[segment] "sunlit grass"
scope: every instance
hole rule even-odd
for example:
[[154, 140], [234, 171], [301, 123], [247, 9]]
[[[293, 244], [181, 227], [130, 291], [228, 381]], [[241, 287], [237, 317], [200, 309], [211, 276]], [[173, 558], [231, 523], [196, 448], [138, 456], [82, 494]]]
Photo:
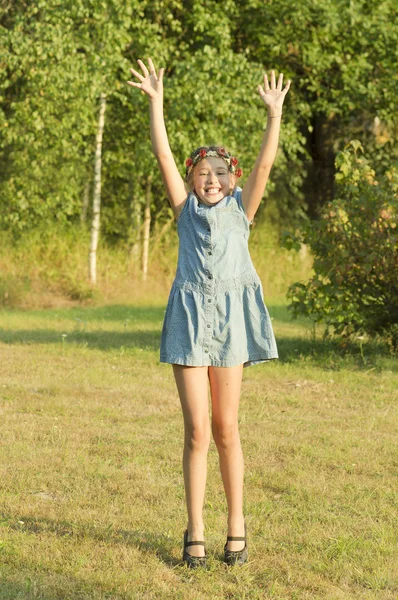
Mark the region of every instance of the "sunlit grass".
[[383, 345], [371, 344], [343, 346], [337, 342], [327, 341], [304, 320], [292, 323], [282, 300], [270, 298], [268, 302], [278, 341], [281, 360], [245, 369], [240, 412], [240, 426], [245, 458], [245, 510], [249, 534], [250, 562], [244, 568], [228, 570], [220, 561], [226, 533], [226, 506], [214, 443], [210, 450], [205, 512], [209, 565], [207, 572], [191, 572], [181, 565], [182, 537], [186, 522], [181, 462], [182, 418], [170, 366], [158, 363], [158, 350], [165, 300], [131, 306], [127, 304], [28, 311], [4, 311], [0, 313], [0, 406], [1, 424], [0, 599], [74, 599], [264, 599], [395, 600], [398, 594], [396, 550], [397, 469], [396, 440], [398, 372], [396, 360]]

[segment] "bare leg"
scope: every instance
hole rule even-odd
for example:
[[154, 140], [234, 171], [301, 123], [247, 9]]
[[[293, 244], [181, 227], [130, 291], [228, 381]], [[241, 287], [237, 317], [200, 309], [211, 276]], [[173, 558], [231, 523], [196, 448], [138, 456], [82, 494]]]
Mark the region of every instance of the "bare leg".
[[[238, 366], [227, 368], [209, 367], [209, 375], [212, 403], [212, 427], [213, 435], [219, 454], [220, 468], [228, 506], [228, 536], [244, 537], [243, 496], [243, 479], [244, 465], [238, 427], [238, 412], [242, 377], [243, 365]], [[237, 541], [230, 541], [227, 546], [229, 550], [236, 551], [243, 549], [245, 542]]]
[[[188, 541], [195, 540], [199, 541], [204, 539], [203, 509], [207, 470], [207, 456], [210, 440], [210, 428], [208, 398], [208, 367], [190, 367], [178, 365], [173, 365], [173, 369], [182, 408], [184, 421], [184, 439], [183, 468], [188, 518]], [[204, 556], [204, 546], [191, 546], [187, 549], [192, 556]]]

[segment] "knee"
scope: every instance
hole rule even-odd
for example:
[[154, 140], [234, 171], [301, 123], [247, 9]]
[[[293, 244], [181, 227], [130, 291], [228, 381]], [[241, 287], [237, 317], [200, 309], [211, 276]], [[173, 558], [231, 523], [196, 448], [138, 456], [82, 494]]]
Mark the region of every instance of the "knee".
[[209, 425], [190, 425], [185, 428], [185, 443], [189, 450], [194, 451], [207, 452], [210, 442], [210, 434]]
[[233, 446], [237, 443], [239, 443], [239, 437], [238, 422], [218, 422], [213, 420], [212, 425], [212, 431], [214, 440], [218, 449], [226, 449]]

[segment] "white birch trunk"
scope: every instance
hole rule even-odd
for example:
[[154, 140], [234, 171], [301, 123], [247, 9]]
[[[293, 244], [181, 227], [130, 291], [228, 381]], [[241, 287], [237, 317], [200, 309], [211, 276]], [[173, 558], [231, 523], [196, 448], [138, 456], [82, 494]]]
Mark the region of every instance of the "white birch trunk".
[[147, 277], [148, 267], [149, 243], [150, 225], [151, 220], [151, 216], [150, 207], [152, 194], [151, 193], [151, 183], [152, 177], [148, 176], [147, 180], [146, 189], [145, 203], [144, 216], [144, 220], [143, 227], [144, 225], [143, 238], [143, 244], [142, 265], [143, 281], [146, 281]]
[[106, 104], [106, 95], [101, 93], [100, 100], [100, 108], [97, 133], [96, 138], [96, 149], [95, 156], [94, 179], [93, 204], [93, 210], [91, 230], [91, 235], [89, 255], [89, 280], [92, 285], [96, 285], [97, 281], [96, 256], [100, 226], [100, 214], [101, 192], [101, 171], [102, 149], [102, 141], [104, 125]]

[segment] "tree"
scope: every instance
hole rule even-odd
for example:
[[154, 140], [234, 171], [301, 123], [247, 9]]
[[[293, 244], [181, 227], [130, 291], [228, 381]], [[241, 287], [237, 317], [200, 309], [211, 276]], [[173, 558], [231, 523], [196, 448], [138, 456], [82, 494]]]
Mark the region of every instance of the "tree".
[[294, 316], [306, 315], [316, 322], [324, 322], [336, 334], [346, 336], [366, 333], [370, 335], [381, 334], [389, 340], [394, 348], [398, 349], [398, 171], [391, 169], [376, 181], [374, 170], [364, 156], [360, 142], [354, 141], [336, 157], [336, 180], [338, 192], [336, 199], [326, 204], [318, 221], [310, 225], [297, 239], [287, 238], [288, 247], [303, 242], [309, 245], [314, 255], [314, 276], [306, 283], [297, 282], [289, 288], [288, 296]]
[[102, 143], [106, 105], [106, 98], [105, 94], [101, 94], [100, 99], [100, 105], [96, 143], [94, 178], [93, 207], [93, 213], [91, 231], [91, 235], [89, 255], [89, 279], [91, 284], [96, 285], [97, 281], [97, 249], [100, 227], [101, 186]]
[[[301, 167], [297, 159], [307, 157], [302, 167], [306, 177], [303, 189], [310, 216], [315, 216], [322, 205], [334, 196], [334, 157], [354, 137], [359, 139], [368, 150], [379, 155], [398, 157], [394, 134], [396, 130], [396, 99], [398, 91], [397, 69], [398, 59], [395, 49], [398, 45], [398, 7], [395, 0], [358, 0], [352, 3], [341, 0], [304, 0], [296, 10], [290, 1], [264, 2], [257, 0], [237, 0], [234, 16], [234, 51], [245, 54], [248, 60], [276, 67], [292, 79], [291, 99], [287, 119], [293, 118], [305, 140], [305, 145], [289, 154], [290, 172]], [[374, 118], [380, 119], [389, 135], [382, 140], [374, 135]]]

